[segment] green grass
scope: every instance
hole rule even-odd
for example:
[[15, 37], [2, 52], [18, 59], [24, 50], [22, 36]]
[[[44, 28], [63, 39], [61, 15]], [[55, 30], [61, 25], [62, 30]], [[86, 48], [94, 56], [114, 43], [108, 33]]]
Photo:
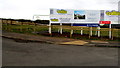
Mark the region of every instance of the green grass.
[[47, 31], [49, 29], [43, 26], [39, 26], [29, 25], [4, 25], [3, 23], [2, 27], [2, 30], [11, 31], [11, 32], [24, 33], [30, 33], [40, 31]]
[[[6, 25], [6, 24], [2, 24], [2, 30], [5, 30], [5, 31], [16, 32], [16, 33], [27, 33], [27, 34], [36, 34], [32, 32], [48, 31], [48, 26], [45, 25], [37, 25], [36, 27], [35, 25]], [[101, 30], [106, 30], [106, 31], [102, 31], [100, 32], [101, 33], [101, 35], [103, 38], [104, 36], [109, 36], [109, 30], [106, 30], [107, 29], [101, 28]], [[120, 38], [120, 29], [114, 30], [113, 35], [114, 37]], [[91, 32], [89, 30], [88, 28], [83, 28], [88, 30], [83, 30], [83, 34], [87, 34], [89, 38], [89, 33]], [[61, 29], [59, 27], [54, 27], [54, 28], [52, 28], [52, 30], [53, 32], [57, 32], [58, 31], [58, 29]], [[67, 32], [70, 33], [71, 29], [65, 29], [64, 27], [63, 32]], [[76, 34], [82, 34], [80, 33], [81, 31], [80, 30], [74, 30], [74, 33], [76, 33]], [[77, 37], [71, 37], [76, 39], [81, 39]], [[93, 35], [95, 35], [96, 31], [93, 31]], [[75, 27], [76, 29], [80, 29], [80, 27]], [[96, 30], [96, 28], [93, 28], [94, 30]], [[97, 40], [97, 39], [94, 39], [94, 40]], [[87, 40], [88, 38], [86, 38]], [[99, 39], [99, 38], [98, 38]]]

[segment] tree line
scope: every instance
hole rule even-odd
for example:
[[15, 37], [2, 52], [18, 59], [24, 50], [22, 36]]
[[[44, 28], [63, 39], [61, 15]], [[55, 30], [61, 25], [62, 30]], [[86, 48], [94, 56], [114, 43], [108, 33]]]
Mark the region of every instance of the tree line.
[[1, 21], [7, 21], [5, 22], [10, 21], [12, 23], [14, 21], [21, 22], [25, 23], [24, 22], [34, 23], [43, 24], [49, 24], [49, 20], [36, 20], [32, 21], [34, 20], [21, 19], [12, 19], [0, 18]]

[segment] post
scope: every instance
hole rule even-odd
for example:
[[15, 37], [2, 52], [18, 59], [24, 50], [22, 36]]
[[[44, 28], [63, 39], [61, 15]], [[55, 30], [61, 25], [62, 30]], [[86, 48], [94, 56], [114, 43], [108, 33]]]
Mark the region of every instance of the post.
[[58, 28], [58, 33], [61, 31], [59, 29], [61, 28]]
[[92, 36], [92, 27], [90, 27], [90, 36]]
[[112, 40], [113, 40], [114, 34], [114, 29], [111, 29], [112, 36]]
[[83, 28], [81, 28], [81, 35], [83, 35]]
[[98, 37], [100, 37], [100, 26], [96, 29], [98, 29]]
[[111, 34], [112, 36], [111, 29], [111, 23], [109, 26], [109, 37], [111, 40]]
[[62, 34], [62, 23], [60, 23], [60, 34]]
[[71, 34], [73, 34], [73, 29], [71, 29]]
[[53, 33], [51, 31], [51, 23], [49, 23], [49, 34]]
[[70, 32], [71, 38], [73, 33], [72, 25], [73, 27], [73, 23], [71, 23], [71, 34]]
[[89, 40], [91, 35], [90, 34], [90, 26], [89, 29]]
[[70, 37], [72, 37], [73, 31], [71, 28]]

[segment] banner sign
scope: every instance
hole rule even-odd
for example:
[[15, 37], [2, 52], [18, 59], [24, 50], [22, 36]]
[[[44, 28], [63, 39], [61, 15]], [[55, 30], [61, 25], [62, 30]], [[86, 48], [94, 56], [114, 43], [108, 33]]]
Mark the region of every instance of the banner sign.
[[111, 24], [111, 21], [100, 21], [100, 24]]
[[93, 27], [97, 27], [101, 25], [98, 24], [73, 24], [73, 26], [82, 26]]
[[99, 23], [100, 19], [100, 10], [79, 10], [65, 9], [50, 9], [50, 23], [82, 23], [82, 22], [86, 23], [90, 22]]

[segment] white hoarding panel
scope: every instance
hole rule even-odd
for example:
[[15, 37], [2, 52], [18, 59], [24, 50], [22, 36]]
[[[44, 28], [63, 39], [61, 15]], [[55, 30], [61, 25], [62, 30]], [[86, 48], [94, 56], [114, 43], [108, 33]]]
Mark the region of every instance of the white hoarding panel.
[[98, 10], [88, 10], [86, 11], [87, 15], [87, 19], [86, 22], [99, 22], [100, 20], [100, 11]]
[[56, 23], [53, 19], [53, 18], [57, 18], [57, 23], [72, 23], [73, 21], [73, 11], [72, 10], [60, 9], [50, 9], [50, 23]]
[[81, 23], [79, 22], [89, 22], [87, 23], [92, 22], [99, 22], [100, 18], [100, 11], [98, 10], [75, 10], [74, 13], [74, 18], [75, 24], [77, 22]]
[[107, 10], [105, 11], [104, 12], [104, 21], [112, 21], [111, 24], [118, 24], [118, 18], [120, 14], [120, 12], [119, 11], [111, 10]]
[[[65, 15], [51, 15], [50, 20], [51, 23], [57, 23], [55, 22], [62, 23], [72, 23], [73, 19], [73, 17], [69, 15], [63, 16]], [[56, 21], [52, 19], [58, 19]]]
[[50, 9], [50, 15], [72, 15], [73, 13], [73, 11], [72, 10], [64, 9]]

